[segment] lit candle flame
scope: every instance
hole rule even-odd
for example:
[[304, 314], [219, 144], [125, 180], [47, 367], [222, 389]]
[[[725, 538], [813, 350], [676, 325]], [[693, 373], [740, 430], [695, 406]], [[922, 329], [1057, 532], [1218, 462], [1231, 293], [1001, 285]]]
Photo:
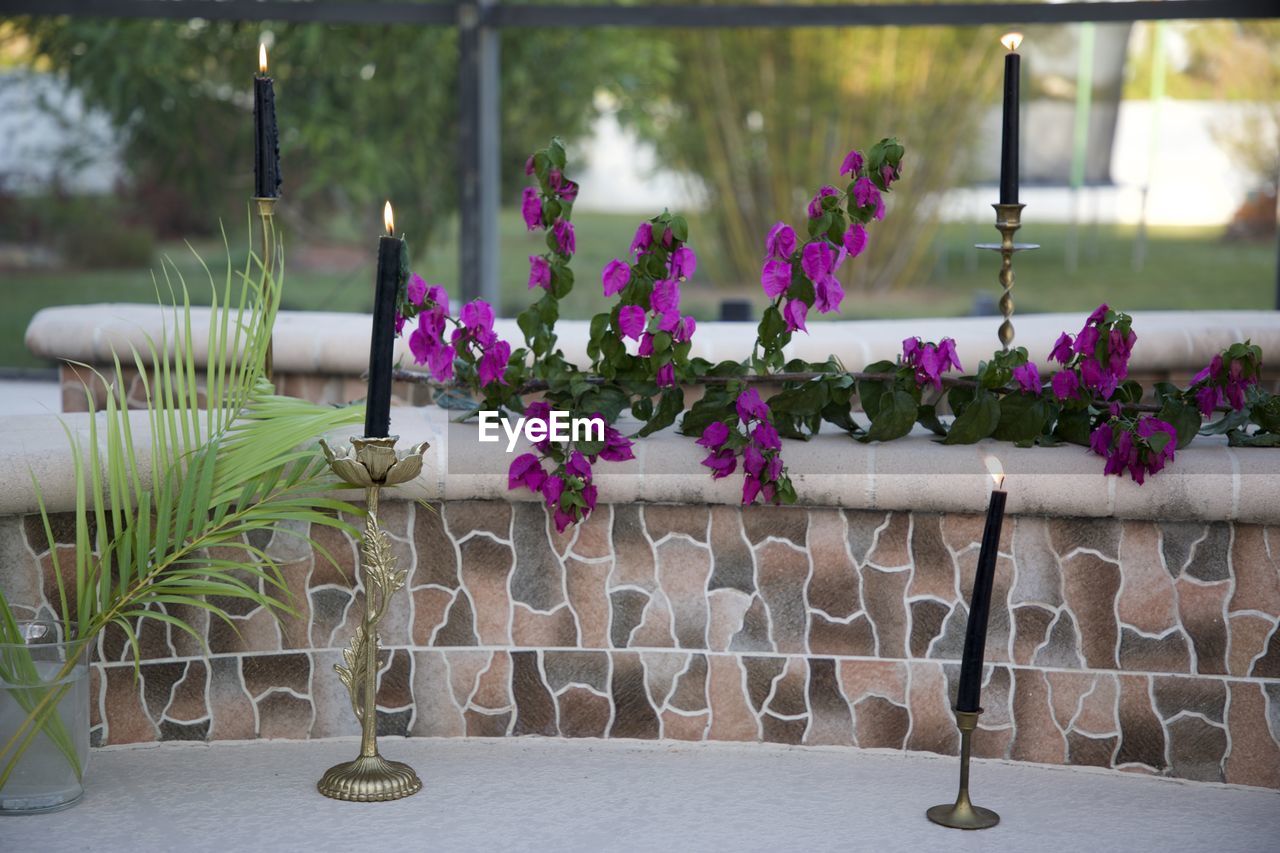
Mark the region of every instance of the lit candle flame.
[[1002, 467], [998, 459], [993, 456], [987, 456], [984, 461], [994, 483], [994, 488], [999, 489], [1002, 487], [1005, 477]]
[[260, 73], [266, 74], [268, 69], [267, 56], [267, 51], [265, 43], [260, 43], [259, 48], [259, 65]]
[[1022, 42], [1023, 36], [1021, 32], [1011, 32], [1003, 35], [1000, 40], [1002, 45], [1010, 52], [1016, 51]]
[[394, 221], [392, 209], [389, 199], [384, 206], [384, 222], [386, 229], [388, 235], [394, 235]]

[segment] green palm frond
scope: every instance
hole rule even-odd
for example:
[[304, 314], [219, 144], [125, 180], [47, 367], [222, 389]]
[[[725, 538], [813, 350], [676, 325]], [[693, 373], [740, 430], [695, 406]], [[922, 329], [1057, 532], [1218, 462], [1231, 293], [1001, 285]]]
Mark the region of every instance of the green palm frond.
[[[163, 263], [155, 288], [172, 295], [161, 333], [113, 362], [114, 376], [96, 375], [109, 390], [101, 413], [86, 389], [90, 415], [84, 441], [64, 423], [75, 466], [75, 569], [64, 574], [54, 542], [51, 519], [36, 483], [40, 512], [49, 541], [61, 615], [83, 645], [92, 644], [107, 625], [116, 624], [128, 638], [136, 672], [141, 660], [135, 625], [140, 618], [154, 619], [203, 640], [193, 626], [166, 608], [179, 604], [230, 621], [220, 602], [238, 599], [277, 613], [289, 611], [288, 595], [277, 563], [267, 551], [250, 543], [249, 533], [291, 525], [286, 535], [297, 535], [298, 523], [336, 527], [358, 534], [341, 516], [361, 512], [350, 504], [325, 496], [334, 485], [315, 441], [326, 432], [361, 422], [360, 407], [333, 408], [277, 395], [263, 373], [282, 282], [283, 254], [279, 249], [268, 264], [251, 252], [243, 271], [228, 269], [220, 286], [205, 266], [213, 290], [204, 371], [197, 370], [195, 333], [186, 283], [172, 262]], [[0, 744], [0, 788], [23, 751], [41, 729], [58, 742], [55, 691], [31, 700], [26, 722], [7, 743]], [[137, 369], [148, 435], [136, 435], [123, 380], [125, 362]], [[0, 642], [21, 643], [9, 605], [0, 591]], [[0, 661], [0, 680], [19, 675], [10, 661]], [[137, 452], [147, 441], [150, 453]]]

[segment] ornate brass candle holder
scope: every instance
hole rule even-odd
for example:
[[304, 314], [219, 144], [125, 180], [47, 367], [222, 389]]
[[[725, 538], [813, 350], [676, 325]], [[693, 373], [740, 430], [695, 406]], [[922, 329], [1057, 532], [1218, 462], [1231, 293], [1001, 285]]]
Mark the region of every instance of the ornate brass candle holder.
[[[265, 287], [270, 280], [274, 288], [273, 280], [275, 273], [276, 239], [274, 221], [274, 208], [278, 199], [273, 197], [256, 197], [252, 199], [255, 204], [261, 223], [263, 246], [262, 251], [263, 281]], [[267, 381], [273, 381], [273, 343], [269, 338], [265, 355], [264, 374]], [[268, 310], [273, 306], [267, 305]]]
[[971, 748], [971, 738], [981, 712], [954, 710], [957, 726], [961, 734], [961, 763], [958, 793], [954, 804], [942, 804], [929, 808], [926, 813], [929, 820], [946, 827], [971, 830], [989, 828], [997, 825], [1000, 819], [996, 812], [972, 804], [969, 797], [969, 775]]
[[398, 436], [352, 438], [352, 444], [336, 452], [321, 440], [322, 448], [334, 473], [345, 482], [366, 489], [367, 513], [363, 534], [362, 561], [365, 595], [365, 613], [348, 650], [343, 651], [344, 665], [334, 665], [339, 677], [350, 693], [351, 704], [362, 730], [360, 754], [356, 759], [335, 766], [326, 771], [317, 786], [320, 793], [334, 799], [364, 802], [393, 800], [416, 794], [423, 786], [414, 770], [404, 763], [388, 761], [379, 754], [376, 737], [377, 717], [376, 698], [379, 642], [376, 630], [391, 596], [403, 586], [408, 572], [398, 569], [388, 540], [378, 523], [379, 489], [406, 482], [420, 474], [425, 441], [400, 454], [394, 449]]
[[1019, 203], [1005, 204], [993, 204], [996, 214], [995, 226], [1001, 234], [1002, 239], [1000, 243], [976, 244], [975, 248], [999, 251], [1002, 257], [999, 279], [1003, 292], [999, 302], [999, 307], [1004, 319], [998, 331], [998, 336], [1004, 350], [1007, 351], [1014, 338], [1014, 330], [1011, 318], [1015, 309], [1011, 292], [1014, 284], [1013, 261], [1013, 254], [1018, 251], [1033, 250], [1039, 248], [1039, 244], [1015, 243], [1013, 238], [1015, 233], [1021, 226], [1021, 214], [1025, 205]]

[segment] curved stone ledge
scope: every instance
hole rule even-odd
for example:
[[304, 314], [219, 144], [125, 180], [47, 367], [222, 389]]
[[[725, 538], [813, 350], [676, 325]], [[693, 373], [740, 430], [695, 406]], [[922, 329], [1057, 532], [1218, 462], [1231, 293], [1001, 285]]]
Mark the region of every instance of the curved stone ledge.
[[[857, 509], [978, 512], [985, 507], [991, 486], [985, 459], [994, 454], [1005, 469], [1010, 514], [1271, 523], [1280, 522], [1280, 453], [1264, 449], [1229, 448], [1221, 439], [1200, 438], [1178, 454], [1174, 464], [1142, 485], [1102, 474], [1102, 459], [1077, 446], [1020, 449], [1003, 442], [985, 441], [973, 446], [941, 446], [924, 432], [888, 444], [860, 444], [841, 434], [822, 434], [810, 442], [784, 441], [784, 455], [802, 505]], [[420, 478], [392, 492], [402, 499], [445, 500], [533, 500], [528, 490], [508, 491], [507, 468], [514, 455], [529, 450], [523, 443], [508, 455], [503, 444], [478, 444], [474, 424], [450, 424], [447, 412], [435, 407], [393, 408], [392, 427], [401, 437], [401, 447], [420, 441], [431, 442]], [[622, 463], [598, 463], [595, 478], [602, 501], [736, 505], [740, 500], [741, 476], [714, 481], [700, 464], [705, 452], [690, 439], [668, 430], [635, 442], [636, 459]], [[73, 466], [62, 424], [85, 439], [88, 433], [88, 415], [68, 415], [0, 418], [0, 433], [8, 438], [0, 449], [0, 514], [22, 514], [36, 510], [33, 474], [51, 512], [74, 507]], [[134, 434], [143, 442], [148, 425], [142, 413], [134, 413]]]
[[[1224, 347], [1248, 337], [1266, 352], [1280, 351], [1280, 313], [1254, 311], [1134, 312], [1134, 327], [1139, 337], [1130, 365], [1131, 372], [1176, 375], [1196, 372]], [[852, 369], [900, 355], [902, 339], [912, 335], [934, 340], [953, 336], [962, 362], [969, 368], [988, 357], [998, 345], [995, 334], [997, 317], [814, 322], [808, 335], [798, 333], [788, 350], [790, 356], [818, 362], [834, 354]], [[132, 304], [98, 304], [47, 308], [37, 313], [26, 330], [26, 346], [35, 355], [55, 360], [74, 360], [94, 364], [110, 364], [113, 350], [124, 353], [161, 333], [167, 312], [155, 306]], [[367, 314], [283, 311], [278, 316], [274, 339], [275, 369], [287, 373], [358, 376], [366, 369], [371, 318]], [[691, 354], [714, 361], [746, 357], [755, 334], [755, 323], [710, 322], [699, 324]], [[1046, 367], [1049, 350], [1061, 331], [1078, 331], [1085, 315], [1072, 313], [1016, 316], [1017, 343], [1027, 346], [1033, 358]], [[569, 359], [585, 364], [588, 322], [565, 320], [556, 324], [561, 346]], [[208, 308], [192, 308], [193, 332], [201, 362], [207, 340]], [[514, 319], [498, 320], [498, 332], [509, 340], [522, 339]], [[412, 364], [404, 340], [397, 343], [397, 356]]]

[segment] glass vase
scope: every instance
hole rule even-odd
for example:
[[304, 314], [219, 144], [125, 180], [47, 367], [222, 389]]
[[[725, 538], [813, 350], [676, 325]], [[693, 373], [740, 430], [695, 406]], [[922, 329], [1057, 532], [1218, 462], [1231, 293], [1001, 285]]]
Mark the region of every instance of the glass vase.
[[82, 779], [89, 753], [88, 644], [78, 641], [71, 630], [54, 621], [16, 622], [18, 642], [0, 642], [0, 815], [29, 814], [56, 811], [74, 805], [83, 795]]

